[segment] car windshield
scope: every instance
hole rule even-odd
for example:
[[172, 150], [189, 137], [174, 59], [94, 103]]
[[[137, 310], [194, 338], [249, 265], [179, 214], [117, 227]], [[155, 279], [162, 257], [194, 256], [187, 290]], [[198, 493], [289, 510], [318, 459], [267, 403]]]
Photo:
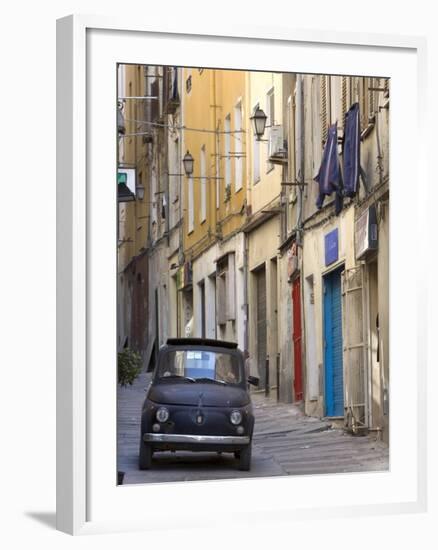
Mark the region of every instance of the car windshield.
[[157, 374], [159, 378], [175, 378], [209, 381], [231, 384], [236, 384], [241, 383], [242, 379], [239, 367], [238, 359], [233, 355], [229, 353], [223, 352], [199, 350], [177, 350], [167, 352], [161, 360]]

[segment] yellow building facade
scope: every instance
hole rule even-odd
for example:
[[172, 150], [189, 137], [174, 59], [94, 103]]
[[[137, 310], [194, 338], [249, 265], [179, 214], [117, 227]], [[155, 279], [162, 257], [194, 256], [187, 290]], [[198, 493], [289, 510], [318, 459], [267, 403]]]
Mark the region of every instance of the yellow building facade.
[[[147, 260], [145, 256], [149, 234], [149, 200], [148, 169], [146, 157], [147, 144], [142, 135], [145, 127], [142, 123], [145, 110], [145, 100], [135, 99], [145, 95], [145, 76], [144, 67], [135, 65], [119, 65], [118, 70], [118, 91], [120, 116], [123, 123], [118, 132], [118, 172], [117, 176], [118, 196], [118, 241], [117, 245], [118, 255], [118, 348], [129, 347], [141, 351], [145, 342], [148, 311], [143, 296], [148, 280]], [[129, 191], [128, 195], [122, 193], [121, 186]], [[129, 188], [124, 184], [128, 180]]]
[[191, 271], [183, 290], [183, 314], [186, 319], [186, 335], [204, 336], [234, 340], [244, 344], [244, 293], [243, 284], [244, 258], [243, 241], [240, 229], [246, 220], [247, 208], [247, 184], [246, 153], [248, 109], [246, 101], [246, 73], [241, 71], [214, 70], [198, 68], [185, 68], [182, 74], [183, 143], [185, 153], [192, 155], [194, 162], [193, 174], [184, 179], [184, 254], [186, 269]]
[[246, 116], [245, 91], [246, 73], [241, 71], [230, 71], [192, 68], [185, 68], [183, 74], [184, 150], [190, 153], [194, 160], [194, 169], [192, 177], [187, 177], [185, 183], [185, 227], [184, 250], [186, 254], [193, 258], [197, 257], [202, 251], [220, 238], [226, 238], [242, 225], [246, 195], [246, 136], [244, 121]]
[[251, 114], [257, 109], [262, 109], [267, 117], [265, 134], [261, 140], [253, 135], [249, 118], [247, 124], [248, 130], [248, 202], [251, 215], [244, 229], [248, 252], [247, 259], [248, 348], [251, 372], [260, 378], [262, 387], [267, 386], [273, 390], [277, 389], [278, 381], [278, 373], [277, 356], [279, 352], [279, 307], [280, 273], [278, 267], [278, 251], [280, 243], [281, 229], [280, 211], [282, 188], [283, 168], [281, 156], [284, 150], [283, 135], [283, 100], [282, 73], [250, 72], [247, 78], [247, 95]]

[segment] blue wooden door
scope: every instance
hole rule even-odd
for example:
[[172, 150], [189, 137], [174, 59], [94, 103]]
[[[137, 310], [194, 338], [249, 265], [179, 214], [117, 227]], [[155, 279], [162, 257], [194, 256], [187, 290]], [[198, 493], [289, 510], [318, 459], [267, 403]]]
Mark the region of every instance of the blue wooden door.
[[343, 357], [342, 328], [341, 274], [341, 269], [338, 269], [324, 277], [324, 361], [325, 383], [325, 404], [327, 416], [343, 416], [344, 412]]

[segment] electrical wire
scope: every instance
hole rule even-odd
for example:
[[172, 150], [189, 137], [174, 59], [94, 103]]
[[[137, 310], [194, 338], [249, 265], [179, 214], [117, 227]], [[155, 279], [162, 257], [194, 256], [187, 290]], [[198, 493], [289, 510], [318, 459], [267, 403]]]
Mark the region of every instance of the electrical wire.
[[[149, 121], [144, 121], [133, 119], [125, 119], [125, 122], [129, 122], [134, 123], [141, 125], [149, 125], [155, 127], [169, 128], [175, 130], [181, 130], [201, 132], [207, 133], [220, 134], [245, 134], [246, 130], [245, 129], [237, 130], [224, 131], [218, 130], [213, 130], [202, 128], [193, 128], [182, 125], [176, 125], [160, 123]], [[148, 135], [148, 132], [142, 132], [138, 133], [125, 134], [123, 137], [133, 136], [140, 135]]]

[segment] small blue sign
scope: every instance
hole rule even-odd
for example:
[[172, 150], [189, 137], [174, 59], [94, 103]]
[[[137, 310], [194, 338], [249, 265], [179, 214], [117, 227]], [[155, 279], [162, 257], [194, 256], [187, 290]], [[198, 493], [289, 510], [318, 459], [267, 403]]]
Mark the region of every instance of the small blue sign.
[[327, 266], [337, 261], [338, 259], [338, 248], [339, 250], [338, 241], [338, 229], [335, 229], [325, 235], [325, 265]]

